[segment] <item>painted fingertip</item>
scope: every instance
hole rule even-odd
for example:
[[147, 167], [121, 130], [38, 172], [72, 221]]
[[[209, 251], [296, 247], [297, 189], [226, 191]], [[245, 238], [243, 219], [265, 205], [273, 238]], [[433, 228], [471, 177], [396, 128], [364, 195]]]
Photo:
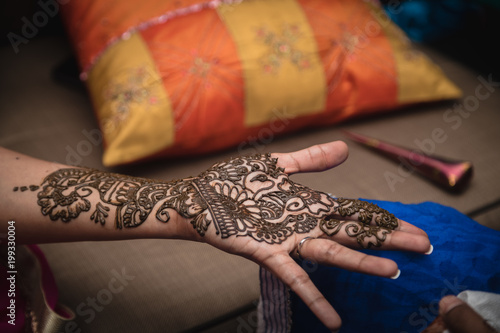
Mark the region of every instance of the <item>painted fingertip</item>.
[[390, 278], [394, 280], [399, 278], [400, 274], [401, 274], [401, 270], [398, 269], [397, 273], [393, 276], [391, 277]]
[[427, 255], [429, 255], [433, 253], [434, 248], [432, 244], [431, 243], [429, 250], [426, 252], [424, 253]]

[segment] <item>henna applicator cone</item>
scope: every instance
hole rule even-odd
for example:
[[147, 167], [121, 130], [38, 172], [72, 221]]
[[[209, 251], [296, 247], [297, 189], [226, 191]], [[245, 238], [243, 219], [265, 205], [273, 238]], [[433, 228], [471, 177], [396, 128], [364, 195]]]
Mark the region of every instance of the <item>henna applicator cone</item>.
[[424, 154], [415, 150], [411, 150], [359, 134], [344, 130], [343, 132], [352, 140], [365, 146], [391, 159], [404, 165], [409, 169], [417, 172], [434, 183], [439, 185], [445, 189], [452, 192], [459, 192], [464, 190], [470, 182], [473, 174], [473, 167], [471, 162], [467, 161], [458, 161]]

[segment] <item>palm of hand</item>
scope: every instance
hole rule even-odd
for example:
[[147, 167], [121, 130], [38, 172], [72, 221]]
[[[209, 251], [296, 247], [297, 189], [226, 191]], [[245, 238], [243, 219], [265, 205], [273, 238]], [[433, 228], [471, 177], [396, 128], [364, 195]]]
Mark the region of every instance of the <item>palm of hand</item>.
[[[169, 198], [160, 209], [160, 214], [170, 208], [174, 209], [190, 220], [193, 226], [201, 236], [205, 236], [211, 224], [217, 237], [208, 237], [207, 241], [223, 249], [230, 243], [219, 242], [232, 236], [240, 237], [247, 236], [244, 242], [249, 243], [249, 237], [258, 242], [264, 242], [268, 244], [280, 244], [286, 242], [285, 248], [290, 252], [296, 246], [298, 234], [317, 236], [324, 234], [332, 236], [342, 231], [351, 237], [355, 237], [362, 247], [379, 246], [385, 239], [385, 235], [398, 226], [397, 219], [392, 215], [374, 205], [356, 200], [341, 199], [335, 200], [325, 193], [313, 190], [292, 181], [281, 167], [277, 167], [277, 160], [269, 155], [254, 155], [235, 158], [214, 165], [197, 177], [184, 180], [175, 185], [170, 192]], [[331, 216], [338, 217], [355, 216], [357, 220], [342, 221]], [[233, 239], [231, 243], [239, 241]]]
[[[225, 251], [247, 257], [270, 270], [296, 292], [328, 327], [339, 327], [340, 319], [331, 306], [312, 283], [305, 271], [289, 255], [305, 237], [329, 238], [318, 242], [316, 248], [321, 249], [313, 260], [362, 272], [390, 276], [394, 274], [395, 264], [387, 259], [372, 257], [345, 248], [338, 243], [362, 247], [381, 246], [388, 234], [400, 227], [399, 220], [386, 211], [368, 202], [346, 199], [334, 199], [325, 193], [309, 189], [292, 181], [284, 170], [278, 166], [278, 160], [268, 155], [256, 155], [236, 158], [216, 164], [198, 176], [180, 181], [169, 192], [170, 199], [164, 202], [157, 216], [168, 215], [168, 209], [174, 209], [190, 221], [196, 231], [207, 242]], [[332, 251], [342, 255], [331, 258]], [[327, 239], [340, 241], [334, 242]]]

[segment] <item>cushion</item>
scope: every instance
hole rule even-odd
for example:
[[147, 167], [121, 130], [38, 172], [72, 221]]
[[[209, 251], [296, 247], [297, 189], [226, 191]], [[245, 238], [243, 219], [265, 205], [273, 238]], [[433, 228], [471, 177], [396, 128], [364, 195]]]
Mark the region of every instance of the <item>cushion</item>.
[[413, 48], [404, 34], [390, 21], [376, 2], [357, 0], [286, 0], [218, 1], [164, 1], [156, 0], [69, 2], [61, 7], [68, 31], [77, 53], [82, 73], [94, 105], [104, 144], [103, 164], [113, 166], [163, 156], [178, 156], [205, 153], [236, 146], [239, 152], [268, 143], [277, 136], [304, 128], [332, 125], [350, 118], [395, 109], [404, 105], [459, 97], [461, 93], [425, 55]]

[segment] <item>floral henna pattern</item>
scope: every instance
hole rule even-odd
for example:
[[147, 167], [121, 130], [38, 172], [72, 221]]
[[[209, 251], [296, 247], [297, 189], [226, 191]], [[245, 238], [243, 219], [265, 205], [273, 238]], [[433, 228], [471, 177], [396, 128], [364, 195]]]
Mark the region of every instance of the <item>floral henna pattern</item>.
[[341, 217], [351, 216], [357, 214], [359, 221], [365, 224], [369, 224], [373, 220], [376, 224], [376, 226], [392, 230], [398, 227], [398, 219], [394, 215], [374, 204], [366, 201], [340, 198], [336, 200], [339, 205], [335, 208]]
[[128, 227], [136, 227], [145, 221], [156, 203], [167, 195], [167, 190], [172, 186], [146, 179], [130, 177], [88, 169], [68, 168], [59, 170], [47, 176], [41, 184], [37, 202], [41, 209], [42, 214], [48, 216], [53, 220], [60, 219], [64, 222], [68, 222], [77, 217], [83, 212], [87, 212], [92, 208], [89, 198], [93, 195], [99, 195], [100, 200], [90, 218], [95, 222], [104, 225], [112, 206], [116, 206], [116, 214], [115, 223], [117, 228]]
[[[278, 167], [276, 159], [267, 154], [240, 157], [216, 164], [196, 177], [192, 177], [167, 183], [143, 178], [136, 178], [89, 169], [73, 168], [61, 169], [47, 176], [40, 186], [30, 186], [31, 191], [38, 191], [38, 203], [42, 213], [52, 219], [67, 222], [92, 209], [90, 219], [104, 226], [112, 209], [116, 211], [114, 224], [120, 229], [140, 226], [155, 210], [155, 216], [159, 221], [168, 222], [172, 210], [189, 220], [195, 230], [203, 237], [213, 224], [214, 232], [222, 238], [248, 236], [260, 242], [278, 245], [295, 233], [301, 234], [308, 233], [320, 224], [321, 230], [331, 236], [344, 228], [349, 236], [355, 237], [362, 246], [379, 246], [398, 224], [397, 218], [375, 205], [357, 200], [341, 199], [335, 200], [325, 193], [312, 190], [290, 180], [282, 168]], [[341, 221], [331, 218], [332, 212], [343, 217], [352, 216], [359, 221]], [[98, 197], [99, 201], [93, 208], [90, 199]]]
[[[283, 170], [276, 165], [277, 161], [268, 154], [234, 158], [224, 162], [216, 164], [209, 169], [190, 181], [191, 185], [195, 190], [189, 200], [198, 208], [194, 210], [199, 215], [191, 222], [202, 236], [213, 221], [216, 233], [225, 239], [231, 236], [249, 236], [258, 241], [273, 244], [282, 242], [294, 233], [306, 233], [316, 227], [319, 218], [328, 214], [334, 205], [334, 200], [324, 193], [316, 192], [291, 181]], [[186, 198], [178, 196], [164, 203], [162, 209], [178, 207], [186, 203]]]
[[397, 218], [392, 214], [374, 204], [364, 201], [351, 199], [337, 198], [338, 205], [334, 210], [342, 217], [352, 216], [357, 217], [358, 221], [348, 220], [341, 220], [328, 216], [322, 219], [320, 223], [320, 229], [329, 236], [337, 234], [340, 230], [344, 229], [347, 235], [356, 238], [359, 245], [365, 248], [376, 247], [380, 247], [386, 239], [387, 235], [397, 228], [399, 224]]

